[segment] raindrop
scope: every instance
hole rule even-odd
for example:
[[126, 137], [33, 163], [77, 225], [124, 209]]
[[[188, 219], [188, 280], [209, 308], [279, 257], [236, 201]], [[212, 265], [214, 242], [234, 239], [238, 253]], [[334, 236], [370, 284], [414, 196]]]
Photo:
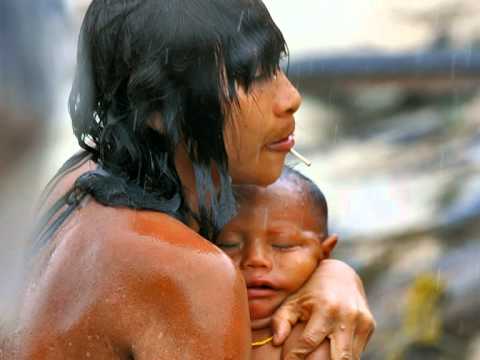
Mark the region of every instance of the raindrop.
[[439, 269], [437, 269], [436, 276], [436, 284], [437, 288], [440, 288], [441, 282], [442, 284], [442, 279], [441, 270]]
[[446, 151], [444, 150], [441, 151], [440, 164], [440, 168], [441, 168], [445, 167], [446, 155]]
[[336, 144], [337, 144], [338, 130], [338, 121], [335, 125], [334, 132], [333, 143]]
[[469, 68], [471, 65], [472, 49], [472, 43], [469, 43], [466, 50], [467, 51], [467, 55], [466, 64]]
[[264, 219], [263, 224], [263, 228], [266, 229], [267, 227], [268, 220], [269, 214], [269, 209], [267, 208], [265, 208]]
[[455, 53], [451, 58], [451, 80], [454, 80], [456, 76], [456, 69], [457, 61]]
[[240, 15], [239, 20], [237, 27], [237, 32], [240, 32], [241, 27], [244, 15], [244, 10], [242, 10]]

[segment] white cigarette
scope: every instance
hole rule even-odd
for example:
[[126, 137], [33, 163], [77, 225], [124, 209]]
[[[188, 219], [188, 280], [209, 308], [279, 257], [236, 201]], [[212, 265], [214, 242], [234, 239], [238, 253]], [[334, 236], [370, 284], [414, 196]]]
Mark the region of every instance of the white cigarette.
[[290, 151], [291, 154], [296, 157], [301, 161], [307, 166], [311, 166], [312, 162], [300, 154], [294, 149], [292, 148]]

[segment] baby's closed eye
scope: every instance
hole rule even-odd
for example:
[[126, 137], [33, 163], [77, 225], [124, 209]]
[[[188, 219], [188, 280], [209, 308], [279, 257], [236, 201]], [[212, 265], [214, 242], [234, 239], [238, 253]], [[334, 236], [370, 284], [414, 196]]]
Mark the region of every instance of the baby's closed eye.
[[243, 244], [242, 237], [238, 234], [233, 232], [229, 232], [229, 233], [222, 234], [216, 242], [216, 245], [221, 248], [225, 250], [239, 249], [241, 248]]
[[291, 250], [302, 246], [303, 242], [297, 233], [291, 231], [284, 233], [277, 233], [273, 235], [270, 235], [270, 242], [271, 246], [275, 249], [282, 250]]

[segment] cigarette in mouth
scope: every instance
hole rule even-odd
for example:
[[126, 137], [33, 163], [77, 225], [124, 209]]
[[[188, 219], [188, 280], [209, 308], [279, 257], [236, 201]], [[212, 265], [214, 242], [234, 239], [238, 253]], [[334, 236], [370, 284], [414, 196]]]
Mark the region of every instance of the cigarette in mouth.
[[307, 166], [311, 166], [312, 162], [300, 154], [294, 149], [292, 149], [294, 148], [290, 149], [290, 153], [301, 161]]

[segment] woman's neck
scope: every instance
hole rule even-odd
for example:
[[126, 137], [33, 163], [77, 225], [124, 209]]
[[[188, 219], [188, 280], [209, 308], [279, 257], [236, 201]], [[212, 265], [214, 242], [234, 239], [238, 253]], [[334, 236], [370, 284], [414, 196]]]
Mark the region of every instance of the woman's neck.
[[[198, 201], [194, 169], [191, 161], [183, 144], [179, 144], [176, 149], [175, 158], [175, 166], [182, 185], [183, 195], [188, 205], [192, 211], [198, 214]], [[212, 180], [215, 188], [218, 188], [219, 182], [219, 177], [214, 163], [212, 166]], [[198, 231], [198, 225], [194, 219], [190, 219], [192, 223], [188, 226]]]

